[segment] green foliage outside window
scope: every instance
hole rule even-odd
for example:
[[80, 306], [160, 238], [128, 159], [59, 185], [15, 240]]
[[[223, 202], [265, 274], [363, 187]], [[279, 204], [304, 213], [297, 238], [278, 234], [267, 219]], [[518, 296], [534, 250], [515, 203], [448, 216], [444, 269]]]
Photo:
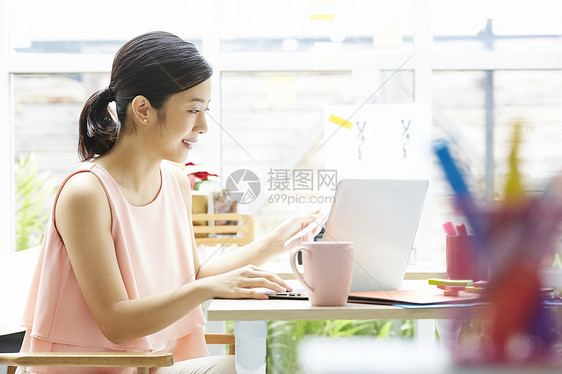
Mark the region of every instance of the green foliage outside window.
[[268, 325], [267, 356], [267, 374], [292, 373], [301, 373], [302, 371], [298, 364], [297, 351], [298, 344], [303, 337], [312, 335], [322, 337], [344, 338], [354, 336], [369, 336], [381, 339], [392, 337], [412, 338], [414, 333], [413, 320], [325, 320], [303, 321], [271, 321]]
[[[300, 320], [296, 321], [269, 321], [268, 326], [267, 349], [267, 374], [301, 373], [302, 371], [298, 364], [297, 349], [299, 341], [306, 336], [313, 336], [343, 338], [354, 336], [369, 336], [384, 339], [390, 337], [399, 337], [407, 339], [414, 338], [414, 325], [412, 320]], [[233, 321], [226, 321], [226, 333], [234, 333], [234, 325]]]
[[16, 219], [16, 251], [18, 251], [40, 245], [45, 227], [47, 221], [50, 215], [50, 209], [46, 205], [57, 189], [52, 179], [50, 179], [47, 173], [38, 174], [37, 169], [37, 162], [33, 153], [29, 153], [20, 157], [19, 161], [15, 165], [15, 189]]

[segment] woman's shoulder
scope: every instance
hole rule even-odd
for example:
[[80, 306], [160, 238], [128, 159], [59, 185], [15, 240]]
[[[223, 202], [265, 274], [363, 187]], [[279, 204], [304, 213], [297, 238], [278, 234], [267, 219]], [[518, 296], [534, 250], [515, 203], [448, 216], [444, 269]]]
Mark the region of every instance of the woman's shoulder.
[[69, 176], [64, 185], [61, 192], [66, 191], [67, 194], [86, 195], [93, 195], [103, 191], [103, 188], [97, 176], [93, 173], [86, 170], [75, 173]]
[[179, 167], [169, 162], [163, 162], [164, 167], [166, 167], [170, 169], [175, 178], [176, 179], [181, 191], [186, 191], [190, 194], [191, 189], [189, 180], [185, 172]]
[[107, 203], [107, 197], [104, 189], [98, 177], [92, 173], [85, 170], [84, 171], [73, 174], [67, 179], [61, 189], [58, 199], [57, 206], [67, 206], [76, 209], [94, 208], [105, 201]]

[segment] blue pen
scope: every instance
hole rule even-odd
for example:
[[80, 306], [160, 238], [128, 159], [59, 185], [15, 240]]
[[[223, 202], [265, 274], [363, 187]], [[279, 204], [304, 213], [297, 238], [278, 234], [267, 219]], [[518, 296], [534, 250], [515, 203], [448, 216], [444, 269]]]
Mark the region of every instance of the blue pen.
[[457, 197], [460, 196], [465, 196], [470, 197], [470, 193], [462, 175], [460, 171], [457, 167], [449, 151], [447, 144], [443, 141], [435, 141], [434, 144], [434, 150], [436, 154], [440, 160], [448, 180], [455, 193]]
[[[446, 141], [443, 140], [433, 141], [433, 147], [434, 151], [441, 162], [445, 175], [455, 194], [456, 203], [458, 207], [467, 218], [478, 237], [483, 239], [484, 229], [483, 223], [477, 214], [478, 212], [466, 183], [461, 172], [456, 165], [451, 155], [448, 147]], [[477, 247], [481, 247], [479, 244]]]

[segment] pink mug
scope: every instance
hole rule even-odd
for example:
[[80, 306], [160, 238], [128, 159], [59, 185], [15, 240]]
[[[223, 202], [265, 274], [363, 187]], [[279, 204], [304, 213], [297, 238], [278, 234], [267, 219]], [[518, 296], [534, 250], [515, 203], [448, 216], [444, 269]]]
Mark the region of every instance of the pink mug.
[[[297, 280], [299, 280], [307, 290], [309, 299], [313, 306], [342, 306], [346, 304], [351, 286], [353, 271], [353, 242], [340, 242], [321, 241], [317, 242], [306, 242], [301, 246], [293, 249], [290, 255], [290, 261], [293, 272]], [[304, 280], [298, 270], [296, 263], [296, 258], [299, 252], [302, 252], [302, 259], [304, 270]]]

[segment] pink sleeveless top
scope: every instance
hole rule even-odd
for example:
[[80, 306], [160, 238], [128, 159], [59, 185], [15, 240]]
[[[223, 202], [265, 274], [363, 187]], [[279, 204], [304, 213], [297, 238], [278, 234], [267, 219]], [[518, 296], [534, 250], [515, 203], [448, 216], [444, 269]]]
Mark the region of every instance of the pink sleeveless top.
[[[197, 307], [175, 323], [156, 333], [118, 345], [111, 342], [100, 331], [81, 294], [64, 245], [55, 226], [54, 213], [48, 223], [32, 282], [24, 315], [24, 321], [27, 331], [22, 348], [22, 352], [68, 351], [168, 351], [176, 354], [176, 360], [208, 355], [202, 330], [205, 321], [201, 308]], [[63, 186], [70, 177], [81, 172], [91, 172], [98, 178], [106, 193], [111, 211], [112, 222], [111, 229], [117, 258], [123, 281], [130, 299], [136, 299], [162, 292], [176, 289], [185, 283], [194, 281], [195, 277], [192, 242], [193, 232], [182, 195], [171, 165], [163, 161], [160, 168], [162, 180], [161, 189], [155, 199], [150, 204], [139, 207], [129, 204], [115, 181], [105, 169], [93, 163], [85, 163], [63, 181], [55, 199], [54, 207]], [[35, 368], [34, 372], [49, 373], [66, 372], [64, 368]], [[112, 369], [103, 369], [104, 373], [130, 373], [129, 369]], [[77, 371], [75, 367], [71, 372], [87, 373], [87, 369]], [[90, 372], [101, 372], [99, 367]]]

